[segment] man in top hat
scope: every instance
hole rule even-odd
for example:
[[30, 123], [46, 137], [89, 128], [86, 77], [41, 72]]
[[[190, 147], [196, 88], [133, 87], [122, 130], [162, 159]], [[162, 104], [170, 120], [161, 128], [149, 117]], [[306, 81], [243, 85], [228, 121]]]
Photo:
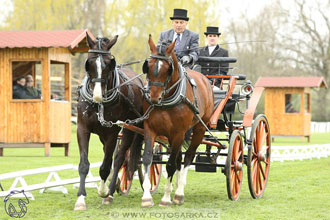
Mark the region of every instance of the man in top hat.
[[198, 57], [197, 52], [199, 45], [198, 43], [199, 39], [199, 35], [187, 29], [186, 28], [187, 24], [189, 20], [189, 17], [187, 17], [187, 10], [183, 9], [174, 9], [173, 17], [169, 17], [172, 21], [173, 29], [166, 31], [162, 32], [159, 39], [158, 44], [160, 44], [165, 41], [166, 42], [172, 42], [176, 40], [175, 50], [176, 56], [180, 59], [182, 64], [187, 65], [191, 64], [197, 61]]
[[[204, 47], [199, 50], [199, 56], [216, 57], [228, 57], [228, 51], [222, 48], [218, 45], [219, 37], [221, 34], [218, 29], [218, 27], [211, 27], [209, 26], [204, 34], [205, 34], [207, 39], [208, 45]], [[222, 75], [226, 75], [228, 71], [229, 65], [228, 63], [221, 63], [219, 66], [219, 63], [211, 62], [199, 62], [202, 68], [202, 73], [205, 75], [216, 75], [220, 74]], [[222, 81], [218, 79], [215, 83], [216, 86], [219, 86], [221, 82]]]

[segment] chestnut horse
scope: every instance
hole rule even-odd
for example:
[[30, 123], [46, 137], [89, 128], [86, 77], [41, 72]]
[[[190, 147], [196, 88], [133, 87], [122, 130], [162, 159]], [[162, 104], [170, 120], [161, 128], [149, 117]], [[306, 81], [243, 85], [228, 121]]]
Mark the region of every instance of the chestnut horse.
[[[174, 52], [175, 41], [168, 46], [156, 48], [150, 34], [148, 41], [151, 53], [149, 60], [143, 65], [143, 69], [147, 76], [149, 93], [147, 95], [143, 105], [144, 111], [149, 108], [150, 104], [155, 106], [151, 112], [148, 119], [144, 121], [144, 134], [145, 146], [143, 156], [143, 162], [146, 174], [143, 184], [144, 192], [141, 203], [142, 207], [148, 207], [153, 205], [153, 201], [150, 192], [150, 187], [149, 172], [152, 161], [152, 151], [154, 143], [156, 137], [161, 135], [167, 137], [170, 145], [170, 156], [166, 166], [168, 177], [165, 187], [165, 192], [160, 204], [162, 206], [167, 206], [171, 205], [172, 178], [177, 169], [177, 187], [173, 201], [174, 203], [179, 205], [184, 202], [184, 190], [188, 169], [194, 158], [196, 150], [202, 141], [206, 129], [203, 124], [207, 124], [213, 112], [214, 101], [213, 98], [213, 91], [208, 79], [203, 75], [197, 72], [187, 69], [186, 73], [180, 65]], [[190, 146], [185, 154], [183, 170], [181, 168], [181, 161], [182, 159], [181, 146], [184, 140], [185, 134], [191, 127], [193, 132]]]
[[[79, 173], [80, 177], [80, 185], [78, 193], [78, 198], [74, 210], [86, 210], [85, 198], [86, 194], [85, 185], [85, 180], [89, 170], [88, 152], [90, 135], [93, 133], [97, 134], [103, 145], [104, 159], [99, 171], [101, 182], [97, 193], [104, 198], [103, 203], [108, 203], [113, 199], [109, 196], [109, 189], [105, 184], [108, 177], [111, 178], [110, 171], [111, 170], [113, 153], [116, 146], [118, 134], [122, 128], [110, 123], [119, 120], [124, 121], [128, 119], [134, 119], [141, 116], [143, 112], [143, 97], [140, 89], [143, 87], [142, 79], [137, 77], [135, 73], [127, 69], [117, 69], [115, 58], [111, 55], [110, 50], [117, 40], [118, 34], [114, 39], [110, 40], [106, 38], [99, 38], [95, 41], [87, 35], [87, 41], [89, 46], [88, 57], [85, 63], [85, 68], [87, 74], [79, 91], [78, 112], [77, 135], [80, 154]], [[127, 149], [132, 145], [131, 153], [135, 159], [134, 152], [139, 155], [142, 147], [143, 137], [124, 128], [121, 146], [117, 156], [121, 158], [124, 157]], [[135, 169], [136, 164], [129, 164], [128, 168]], [[113, 178], [117, 179], [117, 175]]]

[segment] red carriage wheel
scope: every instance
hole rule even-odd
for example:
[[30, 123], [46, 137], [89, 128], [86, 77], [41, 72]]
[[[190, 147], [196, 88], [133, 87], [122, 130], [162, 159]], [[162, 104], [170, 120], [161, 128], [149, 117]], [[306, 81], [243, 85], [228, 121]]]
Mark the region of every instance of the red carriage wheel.
[[228, 198], [235, 201], [238, 200], [242, 182], [243, 172], [242, 168], [243, 164], [243, 141], [240, 132], [236, 129], [232, 134], [230, 139], [227, 158], [225, 168], [226, 174], [227, 190]]
[[[162, 173], [162, 164], [151, 164], [150, 169], [150, 179], [151, 187], [150, 192], [151, 194], [155, 193], [159, 185]], [[153, 160], [155, 161], [156, 160], [158, 161], [162, 159], [162, 155], [155, 155], [156, 154], [162, 150], [162, 146], [160, 144], [156, 144], [156, 145], [154, 148], [154, 155]], [[141, 164], [138, 169], [138, 172], [140, 183], [143, 190], [144, 172], [144, 168], [143, 164]]]
[[128, 195], [130, 188], [131, 188], [132, 180], [129, 180], [128, 178], [127, 167], [125, 161], [121, 168], [118, 175], [119, 181], [119, 192], [120, 194], [125, 196]]
[[265, 191], [266, 185], [268, 180], [270, 164], [271, 146], [271, 139], [270, 130], [269, 126], [268, 121], [265, 115], [259, 115], [254, 121], [251, 131], [250, 139], [252, 143], [248, 148], [247, 168], [248, 174], [248, 180], [250, 193], [253, 198], [261, 198]]

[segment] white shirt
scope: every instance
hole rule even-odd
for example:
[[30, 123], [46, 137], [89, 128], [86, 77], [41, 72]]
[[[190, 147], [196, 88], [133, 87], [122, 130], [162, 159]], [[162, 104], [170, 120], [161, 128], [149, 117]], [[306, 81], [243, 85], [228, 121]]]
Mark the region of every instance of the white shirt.
[[[174, 34], [172, 42], [177, 38], [177, 33], [175, 31]], [[182, 32], [180, 35], [180, 42], [182, 38]]]
[[217, 45], [213, 46], [208, 46], [209, 54], [210, 55], [211, 55]]

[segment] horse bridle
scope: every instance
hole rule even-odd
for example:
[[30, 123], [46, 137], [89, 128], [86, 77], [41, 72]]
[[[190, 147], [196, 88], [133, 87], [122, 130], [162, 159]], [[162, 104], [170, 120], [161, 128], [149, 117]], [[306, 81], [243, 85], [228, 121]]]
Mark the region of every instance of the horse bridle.
[[[106, 66], [104, 60], [103, 55], [107, 55], [109, 56], [111, 61], [114, 62], [114, 67], [116, 66], [115, 59], [115, 57], [108, 51], [106, 51], [102, 50], [101, 45], [102, 38], [97, 38], [98, 42], [97, 41], [98, 47], [98, 49], [94, 50], [95, 49], [90, 49], [89, 48], [88, 53], [94, 53], [97, 55], [90, 57], [88, 57], [85, 62], [85, 70], [87, 73], [89, 72], [88, 65], [88, 60], [94, 58], [100, 58], [101, 63], [101, 67], [102, 71]], [[98, 78], [99, 77], [91, 79], [91, 81], [92, 83], [99, 82], [106, 85], [105, 86], [109, 85], [108, 84], [108, 80], [109, 81], [112, 70], [110, 70], [110, 72], [106, 74], [106, 79]], [[87, 76], [89, 79], [89, 75], [88, 73]]]
[[154, 86], [163, 87], [162, 96], [165, 95], [166, 88], [172, 77], [174, 69], [173, 60], [171, 56], [159, 55], [155, 55], [151, 54], [150, 57], [156, 59], [156, 62], [154, 70], [152, 74], [155, 76], [157, 76], [159, 71], [158, 68], [159, 61], [162, 60], [166, 61], [169, 65], [170, 66], [169, 71], [169, 73], [166, 81], [164, 82], [151, 82], [149, 79], [148, 74], [149, 70], [148, 65], [149, 60], [148, 59], [144, 62], [143, 67], [143, 71], [146, 75], [147, 83], [148, 81], [148, 86]]

